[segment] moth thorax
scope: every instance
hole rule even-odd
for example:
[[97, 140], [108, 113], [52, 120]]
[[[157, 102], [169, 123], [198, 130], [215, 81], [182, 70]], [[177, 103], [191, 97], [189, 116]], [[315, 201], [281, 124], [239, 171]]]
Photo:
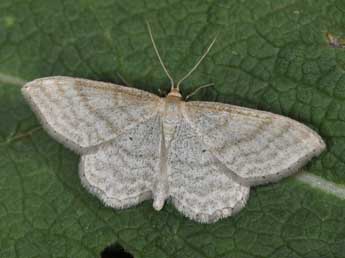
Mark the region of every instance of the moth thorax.
[[172, 88], [168, 95], [167, 94], [167, 99], [174, 100], [181, 100], [182, 98], [182, 96], [180, 92], [177, 88]]
[[174, 138], [175, 134], [180, 122], [181, 116], [181, 109], [180, 111], [181, 105], [180, 107], [181, 102], [169, 101], [168, 99], [165, 106], [165, 110], [162, 122], [163, 122], [163, 129], [166, 143], [168, 146], [172, 138]]

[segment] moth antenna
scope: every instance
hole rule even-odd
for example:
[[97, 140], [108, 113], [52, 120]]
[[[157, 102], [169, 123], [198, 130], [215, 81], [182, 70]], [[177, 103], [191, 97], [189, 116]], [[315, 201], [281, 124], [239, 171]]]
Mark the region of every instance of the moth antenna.
[[200, 58], [191, 70], [183, 77], [178, 82], [176, 87], [178, 91], [179, 90], [180, 84], [192, 74], [197, 68], [203, 60], [207, 55], [216, 41], [218, 35], [216, 35], [214, 39], [212, 41], [209, 46], [206, 50], [205, 52]]
[[174, 81], [172, 77], [167, 69], [160, 56], [158, 49], [156, 45], [152, 34], [151, 27], [148, 21], [146, 19], [146, 22], [148, 30], [150, 37], [152, 43], [156, 54], [162, 67], [164, 70], [167, 76], [170, 80], [171, 85], [171, 89], [175, 88], [174, 87]]

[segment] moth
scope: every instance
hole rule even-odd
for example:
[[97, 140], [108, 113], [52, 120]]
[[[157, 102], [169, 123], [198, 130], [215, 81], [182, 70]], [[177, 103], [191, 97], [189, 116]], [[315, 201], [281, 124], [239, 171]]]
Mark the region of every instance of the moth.
[[198, 66], [210, 50], [216, 39], [214, 39], [204, 54], [190, 71], [176, 84], [161, 59], [149, 25], [148, 30], [156, 54], [171, 83], [171, 89], [168, 95], [162, 98], [148, 92], [129, 87], [102, 82], [61, 76], [43, 78], [32, 81], [23, 86], [22, 93], [48, 133], [59, 142], [81, 155], [79, 169], [82, 184], [108, 206], [118, 209], [134, 206], [147, 199], [153, 199], [153, 209], [161, 210], [166, 200], [170, 200], [179, 211], [190, 219], [203, 223], [211, 223], [234, 214], [244, 207], [248, 198], [251, 186], [273, 182], [294, 173], [313, 157], [319, 155], [327, 146], [318, 134], [306, 126], [292, 119], [268, 112], [221, 103], [198, 101], [185, 101], [180, 92], [180, 85]]

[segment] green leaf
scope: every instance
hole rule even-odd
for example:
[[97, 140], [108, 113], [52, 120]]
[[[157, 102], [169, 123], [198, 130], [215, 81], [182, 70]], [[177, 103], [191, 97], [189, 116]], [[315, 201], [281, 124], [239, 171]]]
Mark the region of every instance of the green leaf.
[[345, 2], [341, 0], [327, 1], [260, 0], [234, 1], [227, 0], [111, 1], [2, 0], [0, 4], [0, 258], [71, 257], [76, 258], [99, 257], [104, 248], [117, 241], [136, 258], [163, 257], [191, 257], [272, 258], [290, 257], [306, 258], [343, 257], [345, 250], [345, 201], [292, 178], [273, 184], [252, 189], [248, 206], [237, 215], [210, 225], [202, 225], [186, 219], [168, 203], [160, 213], [153, 210], [151, 201], [147, 201], [137, 207], [119, 211], [107, 208], [81, 186], [77, 171], [79, 157], [50, 138], [41, 127], [19, 92], [24, 81], [51, 75], [67, 75], [124, 84], [121, 77], [134, 87], [157, 93], [169, 90], [169, 84], [155, 56], [145, 25], [145, 19], [149, 20], [163, 59], [176, 79], [181, 78], [191, 67], [218, 32], [219, 36], [213, 49], [199, 69], [182, 87], [185, 96], [202, 83], [215, 82], [215, 87], [201, 90], [193, 99], [217, 101], [262, 109], [288, 116], [304, 123], [318, 131], [327, 143], [327, 150], [304, 169], [324, 179], [337, 183], [340, 190], [345, 186], [345, 52], [342, 45], [329, 42], [326, 32], [341, 42], [345, 37], [343, 30], [345, 23]]

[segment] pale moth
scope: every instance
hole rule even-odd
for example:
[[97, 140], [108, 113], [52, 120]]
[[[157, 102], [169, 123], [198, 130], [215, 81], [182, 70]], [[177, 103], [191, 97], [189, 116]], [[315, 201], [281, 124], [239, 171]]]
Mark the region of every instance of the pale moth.
[[190, 219], [204, 223], [211, 223], [234, 214], [244, 207], [248, 198], [251, 186], [273, 182], [294, 173], [313, 157], [319, 155], [325, 148], [325, 144], [318, 134], [306, 126], [289, 118], [271, 113], [222, 103], [195, 101], [184, 101], [180, 93], [180, 85], [196, 69], [214, 44], [214, 40], [196, 64], [176, 85], [160, 57], [149, 24], [148, 29], [155, 52], [163, 68], [171, 83], [171, 89], [165, 99], [141, 90], [113, 84], [83, 79], [57, 76], [38, 79], [27, 83], [21, 91], [49, 134], [58, 141], [81, 155], [79, 172], [82, 184], [108, 206], [118, 209], [134, 206], [147, 199], [153, 199], [153, 209], [161, 210], [166, 200], [170, 200], [179, 211]]

